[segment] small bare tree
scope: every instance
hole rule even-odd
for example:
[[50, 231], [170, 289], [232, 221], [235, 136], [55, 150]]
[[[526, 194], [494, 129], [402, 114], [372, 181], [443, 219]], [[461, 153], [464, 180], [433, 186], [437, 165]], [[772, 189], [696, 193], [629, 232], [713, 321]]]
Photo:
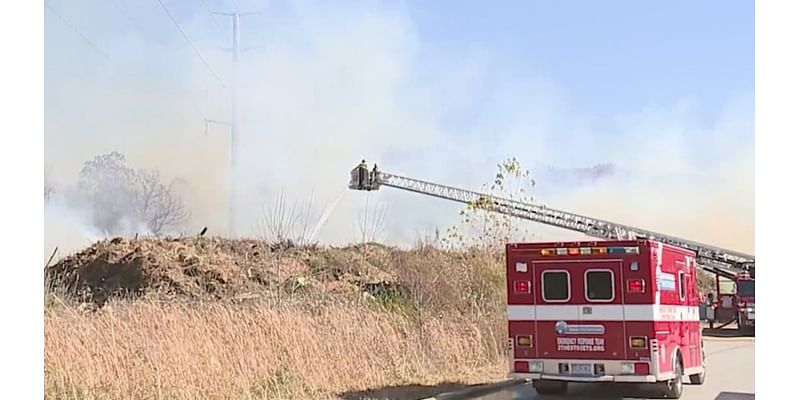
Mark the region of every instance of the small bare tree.
[[160, 181], [160, 176], [157, 171], [137, 170], [127, 166], [125, 158], [121, 153], [112, 152], [107, 154], [100, 155], [85, 163], [80, 173], [77, 186], [73, 192], [73, 200], [90, 205], [94, 226], [106, 234], [123, 234], [143, 230], [150, 234], [159, 235], [171, 229], [177, 229], [188, 220], [190, 213], [180, 198], [173, 193], [172, 185], [166, 186]]
[[361, 242], [365, 243], [378, 241], [383, 232], [387, 208], [385, 204], [375, 203], [371, 211], [369, 207], [369, 197], [366, 198], [364, 211], [360, 213], [359, 219], [360, 223], [359, 229]]
[[[518, 220], [511, 216], [492, 211], [492, 204], [490, 200], [484, 199], [467, 205], [460, 213], [462, 220], [460, 225], [449, 228], [444, 242], [448, 247], [455, 248], [472, 247], [491, 252], [502, 250], [505, 243], [517, 238], [524, 237], [527, 233], [520, 229]], [[509, 158], [497, 166], [498, 171], [491, 185], [483, 185], [483, 191], [491, 195], [524, 202], [533, 202], [533, 196], [529, 194], [532, 190], [535, 183], [530, 177], [530, 172], [523, 169], [517, 158]]]
[[[257, 235], [261, 242], [265, 252], [283, 249], [291, 247], [313, 245], [316, 228], [322, 223], [323, 213], [314, 207], [314, 191], [312, 190], [308, 202], [303, 205], [296, 202], [288, 205], [283, 188], [271, 205], [264, 205], [262, 219], [256, 227]], [[281, 270], [287, 256], [286, 252], [279, 251], [274, 259], [271, 259], [270, 263], [275, 272], [279, 282], [274, 289], [278, 306], [282, 305], [284, 277]]]
[[315, 230], [324, 213], [314, 206], [314, 194], [313, 189], [307, 203], [303, 204], [296, 203], [287, 204], [285, 194], [282, 189], [274, 203], [264, 207], [262, 222], [258, 226], [259, 235], [264, 241], [269, 242], [297, 245], [310, 245], [314, 240]]
[[134, 176], [137, 187], [134, 192], [139, 198], [135, 200], [139, 207], [139, 213], [146, 222], [151, 233], [159, 234], [167, 228], [179, 226], [185, 222], [189, 217], [189, 212], [185, 207], [181, 199], [173, 194], [173, 190], [174, 182], [165, 187], [160, 181], [160, 175], [158, 171], [140, 171]]

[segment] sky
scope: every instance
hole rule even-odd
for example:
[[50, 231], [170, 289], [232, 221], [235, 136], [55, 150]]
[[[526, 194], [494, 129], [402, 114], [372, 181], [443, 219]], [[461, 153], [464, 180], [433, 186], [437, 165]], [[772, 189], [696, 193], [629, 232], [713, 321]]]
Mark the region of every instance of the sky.
[[[239, 70], [241, 112], [238, 235], [254, 235], [265, 208], [283, 190], [291, 201], [307, 201], [312, 192], [318, 209], [332, 209], [318, 239], [331, 244], [357, 240], [357, 224], [366, 207], [385, 206], [386, 219], [380, 240], [409, 245], [422, 233], [458, 223], [459, 204], [390, 189], [368, 194], [345, 190], [349, 171], [362, 157], [390, 172], [472, 189], [492, 180], [499, 161], [516, 156], [536, 179], [535, 197], [547, 205], [748, 252], [753, 250], [754, 126], [754, 4], [741, 1], [599, 2], [504, 1], [490, 8], [478, 1], [343, 1], [334, 3], [306, 1], [48, 0], [45, 10], [45, 162], [59, 188], [75, 180], [83, 162], [102, 152], [121, 151], [136, 168], [158, 169], [166, 179], [180, 178], [179, 192], [193, 211], [189, 231], [208, 226], [213, 233], [226, 234], [228, 130], [219, 124], [205, 129], [203, 118], [225, 120], [230, 117], [230, 18], [208, 12], [258, 11], [241, 19], [242, 52]], [[79, 248], [98, 237], [84, 229], [86, 210], [70, 210], [56, 200], [45, 209], [45, 247]], [[602, 163], [615, 164], [615, 175], [599, 180], [552, 178], [546, 168], [582, 168]], [[528, 223], [536, 239], [581, 239], [581, 235]], [[167, 14], [168, 11], [190, 39], [191, 46]]]

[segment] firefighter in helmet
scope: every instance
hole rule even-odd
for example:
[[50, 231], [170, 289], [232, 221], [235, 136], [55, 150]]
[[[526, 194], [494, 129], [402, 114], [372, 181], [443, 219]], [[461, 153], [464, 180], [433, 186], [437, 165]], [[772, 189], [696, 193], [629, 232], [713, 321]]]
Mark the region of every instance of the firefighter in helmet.
[[378, 181], [378, 173], [379, 175], [377, 164], [374, 164], [372, 171], [370, 172], [369, 183], [371, 188], [374, 188]]
[[368, 165], [367, 165], [365, 160], [362, 159], [361, 163], [358, 166], [358, 175], [359, 189], [363, 189], [365, 188], [365, 184], [368, 178], [369, 171], [368, 170]]

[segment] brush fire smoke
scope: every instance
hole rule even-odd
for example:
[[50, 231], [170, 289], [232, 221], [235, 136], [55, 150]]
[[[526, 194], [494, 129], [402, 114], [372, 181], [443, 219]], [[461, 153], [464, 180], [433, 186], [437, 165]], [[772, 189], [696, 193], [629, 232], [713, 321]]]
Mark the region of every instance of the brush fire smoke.
[[[351, 168], [364, 157], [391, 172], [473, 189], [493, 179], [497, 163], [514, 155], [536, 178], [536, 197], [547, 205], [745, 251], [753, 251], [754, 185], [752, 92], [731, 98], [709, 122], [690, 93], [676, 102], [597, 119], [573, 110], [558, 83], [537, 75], [526, 81], [510, 80], [486, 87], [474, 83], [491, 77], [504, 60], [501, 53], [478, 57], [471, 51], [437, 53], [420, 42], [415, 26], [405, 11], [378, 3], [331, 4], [298, 2], [279, 5], [242, 21], [243, 37], [257, 48], [242, 54], [239, 74], [241, 89], [241, 128], [239, 140], [237, 235], [254, 236], [265, 206], [283, 189], [288, 202], [304, 203], [313, 190], [317, 209], [328, 221], [311, 223], [321, 242], [337, 244], [359, 240], [352, 224], [364, 210], [365, 195], [387, 207], [383, 238], [392, 244], [411, 244], [420, 229], [444, 228], [458, 222], [458, 204], [392, 190], [368, 194], [343, 191]], [[84, 162], [116, 150], [126, 156], [130, 167], [160, 171], [164, 183], [179, 178], [185, 183], [171, 187], [192, 213], [180, 232], [197, 232], [206, 225], [212, 234], [227, 234], [229, 129], [223, 125], [204, 127], [203, 118], [225, 120], [230, 114], [229, 91], [204, 66], [156, 4], [136, 1], [120, 5], [52, 1], [62, 14], [98, 41], [109, 57], [105, 60], [57, 19], [48, 14], [45, 21], [45, 158], [60, 189], [73, 185]], [[105, 235], [91, 220], [92, 209], [67, 202], [59, 190], [45, 207], [45, 258], [58, 245], [62, 256]], [[230, 53], [212, 50], [228, 43], [204, 9], [179, 9], [178, 16], [194, 42], [204, 44], [203, 54], [219, 75], [230, 82]], [[550, 165], [579, 168], [612, 162], [614, 173], [597, 180], [573, 180], [543, 173]], [[536, 225], [537, 238], [581, 238], [576, 234]], [[134, 220], [114, 234], [147, 234]], [[462, 114], [466, 130], [454, 131], [444, 122]], [[481, 110], [463, 117], [465, 108]]]

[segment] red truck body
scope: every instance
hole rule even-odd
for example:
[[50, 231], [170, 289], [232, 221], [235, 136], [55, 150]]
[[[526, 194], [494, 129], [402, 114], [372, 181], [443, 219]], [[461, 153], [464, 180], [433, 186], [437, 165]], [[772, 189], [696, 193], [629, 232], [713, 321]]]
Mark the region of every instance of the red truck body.
[[755, 330], [755, 280], [748, 275], [740, 276], [736, 278], [736, 293], [738, 313], [738, 326], [740, 331], [747, 330]]
[[734, 276], [726, 276], [724, 277], [734, 282], [734, 289], [733, 293], [721, 293], [720, 286], [720, 275], [716, 275], [716, 293], [715, 300], [711, 304], [713, 314], [706, 313], [711, 327], [716, 323], [721, 324], [724, 326], [733, 322], [737, 323], [738, 330], [742, 333], [755, 332], [755, 279], [748, 273], [741, 273]]
[[689, 250], [646, 240], [604, 241], [529, 243], [509, 243], [506, 248], [507, 274], [507, 310], [511, 376], [531, 379], [538, 390], [545, 393], [559, 393], [566, 390], [566, 382], [625, 382], [656, 383], [663, 385], [669, 397], [678, 398], [683, 388], [679, 378], [688, 374], [693, 383], [703, 383], [705, 371], [694, 254]]

